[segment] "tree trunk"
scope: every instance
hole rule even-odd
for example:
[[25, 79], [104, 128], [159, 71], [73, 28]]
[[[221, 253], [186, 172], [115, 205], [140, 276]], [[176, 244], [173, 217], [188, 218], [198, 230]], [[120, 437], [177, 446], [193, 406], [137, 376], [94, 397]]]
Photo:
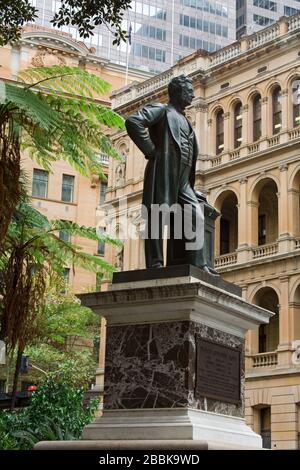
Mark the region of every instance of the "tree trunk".
[[21, 360], [23, 352], [24, 351], [19, 348], [18, 349], [17, 357], [14, 375], [13, 386], [12, 392], [11, 403], [10, 409], [13, 410], [15, 406], [16, 401], [16, 397], [18, 381], [19, 376], [20, 372]]

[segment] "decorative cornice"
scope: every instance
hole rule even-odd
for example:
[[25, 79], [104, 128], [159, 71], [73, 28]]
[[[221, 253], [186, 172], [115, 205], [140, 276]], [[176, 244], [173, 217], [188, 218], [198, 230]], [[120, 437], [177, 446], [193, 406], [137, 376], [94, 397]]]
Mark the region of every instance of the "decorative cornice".
[[280, 167], [278, 167], [281, 172], [289, 170], [288, 169], [288, 165], [285, 163], [283, 163], [278, 166]]
[[247, 183], [248, 179], [249, 178], [244, 177], [246, 178], [241, 178], [239, 181], [240, 184], [242, 185], [246, 183]]

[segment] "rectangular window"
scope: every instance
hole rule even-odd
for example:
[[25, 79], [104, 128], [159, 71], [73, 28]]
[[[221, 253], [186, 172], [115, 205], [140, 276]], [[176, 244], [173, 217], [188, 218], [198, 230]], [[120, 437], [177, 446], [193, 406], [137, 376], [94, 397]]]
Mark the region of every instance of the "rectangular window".
[[291, 16], [297, 13], [299, 13], [300, 10], [288, 6], [284, 6], [284, 15], [287, 16]]
[[70, 268], [65, 268], [63, 272], [63, 277], [65, 282], [68, 283], [69, 283], [70, 273]]
[[105, 202], [106, 195], [107, 189], [107, 182], [105, 182], [101, 181], [100, 186], [100, 190], [99, 205], [103, 205]]
[[[64, 241], [67, 242], [71, 242], [71, 237], [70, 233], [62, 230], [60, 230], [59, 233], [59, 239]], [[64, 222], [63, 220], [62, 222]]]
[[33, 171], [32, 192], [32, 196], [43, 198], [47, 198], [48, 194], [48, 181], [49, 175], [48, 171], [38, 169], [34, 169]]
[[253, 21], [257, 24], [261, 26], [267, 26], [273, 23], [276, 21], [270, 18], [259, 15], [254, 14], [253, 17]]
[[[97, 251], [98, 255], [104, 256], [105, 254], [105, 242], [99, 241], [98, 242], [98, 246]], [[106, 231], [107, 230], [103, 227], [99, 227], [98, 230], [98, 231], [100, 235], [102, 234], [104, 235]]]
[[183, 36], [183, 47], [185, 47], [189, 48], [189, 37], [187, 36]]
[[264, 214], [260, 215], [259, 214], [258, 225], [258, 244], [261, 245], [265, 245], [266, 243], [266, 215]]
[[149, 59], [154, 60], [155, 60], [155, 48], [151, 47], [149, 49]]
[[69, 175], [63, 174], [62, 183], [62, 189], [61, 200], [65, 202], [73, 202], [74, 198], [74, 185], [75, 177], [71, 175]]

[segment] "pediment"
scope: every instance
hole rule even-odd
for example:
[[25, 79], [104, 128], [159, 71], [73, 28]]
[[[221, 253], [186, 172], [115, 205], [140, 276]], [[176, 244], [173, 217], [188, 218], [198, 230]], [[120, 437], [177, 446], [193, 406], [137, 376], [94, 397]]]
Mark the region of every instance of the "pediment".
[[52, 31], [35, 30], [37, 31], [30, 31], [22, 33], [22, 42], [28, 43], [32, 46], [41, 47], [58, 50], [86, 57], [90, 52], [89, 48], [81, 41], [77, 41], [70, 36], [69, 34], [55, 31], [51, 32]]

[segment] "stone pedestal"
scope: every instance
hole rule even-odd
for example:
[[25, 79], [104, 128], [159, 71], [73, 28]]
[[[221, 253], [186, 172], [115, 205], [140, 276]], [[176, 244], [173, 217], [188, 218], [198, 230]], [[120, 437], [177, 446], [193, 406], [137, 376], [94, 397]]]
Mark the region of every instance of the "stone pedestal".
[[153, 441], [178, 442], [201, 441], [208, 448], [247, 448], [261, 448], [261, 438], [246, 425], [244, 419], [244, 339], [246, 331], [269, 321], [271, 313], [259, 307], [250, 304], [241, 298], [239, 288], [218, 278], [214, 278], [191, 266], [181, 266], [116, 274], [110, 291], [81, 295], [82, 302], [107, 319], [107, 329], [104, 396], [104, 408], [103, 415], [85, 428], [82, 435], [83, 440], [131, 442], [134, 449], [134, 442]]

